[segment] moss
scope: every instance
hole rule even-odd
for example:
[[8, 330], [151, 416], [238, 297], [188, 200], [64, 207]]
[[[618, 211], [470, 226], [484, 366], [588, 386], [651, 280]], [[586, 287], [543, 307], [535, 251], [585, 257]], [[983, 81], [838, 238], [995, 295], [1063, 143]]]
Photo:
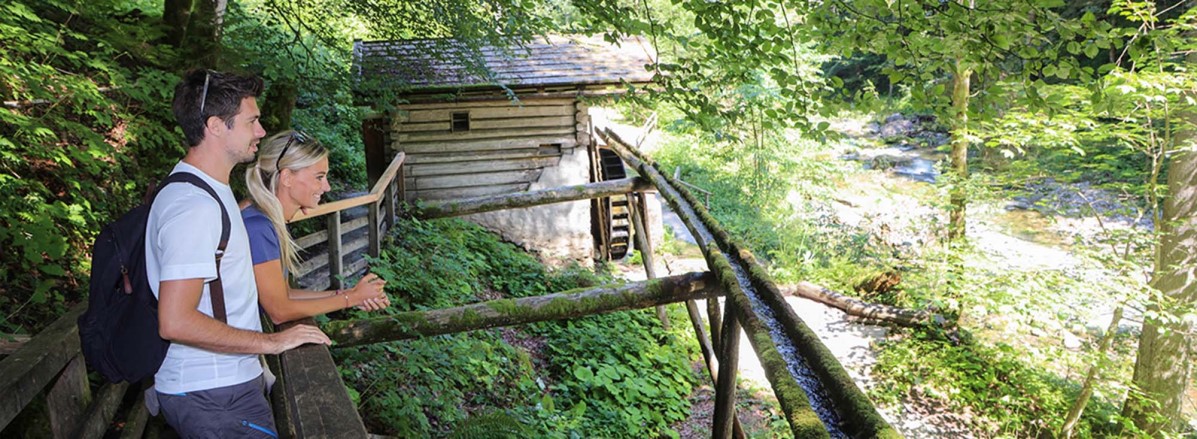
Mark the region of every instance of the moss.
[[514, 316], [521, 308], [519, 307], [514, 299], [500, 299], [484, 302], [483, 304], [501, 315], [510, 316]]
[[550, 301], [549, 303], [542, 307], [543, 312], [547, 314], [563, 314], [575, 308], [575, 303], [563, 297], [557, 297]]
[[478, 326], [483, 320], [483, 316], [473, 309], [469, 308], [465, 308], [460, 314], [450, 318], [450, 325], [460, 328], [469, 328]]

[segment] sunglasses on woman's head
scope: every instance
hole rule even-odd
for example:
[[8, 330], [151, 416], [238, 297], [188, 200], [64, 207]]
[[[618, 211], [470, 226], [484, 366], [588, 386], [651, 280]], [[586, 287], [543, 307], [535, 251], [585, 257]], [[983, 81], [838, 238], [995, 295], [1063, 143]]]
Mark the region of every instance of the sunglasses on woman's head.
[[281, 171], [281, 160], [286, 154], [293, 143], [297, 142], [301, 144], [308, 142], [311, 137], [299, 130], [293, 130], [287, 142], [276, 160], [276, 170]]

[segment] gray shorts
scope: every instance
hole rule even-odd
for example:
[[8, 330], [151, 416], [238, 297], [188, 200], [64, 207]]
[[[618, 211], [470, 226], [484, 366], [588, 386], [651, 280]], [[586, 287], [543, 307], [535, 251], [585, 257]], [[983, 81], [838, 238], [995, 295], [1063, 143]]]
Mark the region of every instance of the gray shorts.
[[265, 394], [264, 378], [260, 376], [245, 383], [224, 387], [175, 395], [152, 391], [157, 399], [160, 410], [166, 421], [182, 438], [278, 438], [270, 405]]

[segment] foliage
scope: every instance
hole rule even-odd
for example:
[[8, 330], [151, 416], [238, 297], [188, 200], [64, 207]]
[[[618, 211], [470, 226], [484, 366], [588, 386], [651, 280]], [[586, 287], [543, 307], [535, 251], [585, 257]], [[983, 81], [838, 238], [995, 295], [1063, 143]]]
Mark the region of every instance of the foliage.
[[169, 104], [177, 78], [170, 73], [144, 65], [165, 57], [170, 51], [141, 45], [156, 36], [156, 30], [138, 23], [146, 12], [129, 3], [118, 6], [55, 0], [7, 2], [0, 7], [0, 95], [6, 103], [0, 115], [0, 192], [5, 194], [0, 200], [0, 247], [7, 249], [0, 270], [0, 333], [41, 327], [79, 298], [89, 268], [88, 247], [101, 226], [134, 205], [149, 183], [163, 176], [182, 152], [182, 142], [172, 122], [162, 118], [170, 114]]
[[[911, 394], [948, 403], [953, 410], [970, 412], [980, 416], [978, 428], [1001, 437], [1038, 437], [1049, 435], [1058, 429], [1074, 393], [1079, 390], [1075, 384], [1026, 363], [1021, 350], [1004, 343], [989, 345], [968, 340], [957, 342], [934, 330], [914, 330], [898, 338], [887, 341], [873, 370], [879, 371], [879, 388], [871, 394], [887, 403], [894, 404]], [[1082, 437], [1111, 433], [1114, 427], [1108, 420], [1117, 413], [1116, 403], [1108, 397], [1096, 400], [1096, 407], [1086, 412], [1079, 433]]]
[[[664, 333], [651, 309], [588, 317], [564, 322], [548, 322], [512, 329], [480, 331], [373, 345], [358, 349], [333, 351], [344, 377], [357, 397], [364, 418], [373, 429], [405, 437], [440, 436], [454, 430], [474, 428], [470, 417], [504, 412], [536, 432], [533, 436], [570, 437], [596, 436], [635, 437], [670, 433], [668, 425], [686, 417], [689, 407], [686, 397], [694, 384], [688, 361], [695, 348], [682, 333]], [[502, 297], [525, 297], [613, 282], [610, 277], [576, 266], [549, 271], [524, 252], [474, 224], [459, 220], [422, 221], [409, 219], [400, 221], [381, 256], [371, 262], [371, 270], [386, 279], [394, 310], [435, 309]], [[512, 346], [544, 346], [527, 352]], [[684, 319], [675, 309], [674, 319]]]
[[710, 136], [706, 140], [746, 149], [764, 164], [768, 159], [768, 149], [782, 129], [793, 128], [819, 132], [827, 126], [811, 123], [807, 117], [819, 107], [813, 98], [824, 87], [816, 68], [825, 58], [811, 50], [796, 33], [800, 24], [796, 7], [783, 1], [720, 2], [694, 0], [640, 2], [624, 0], [573, 3], [581, 15], [575, 26], [580, 32], [603, 33], [610, 42], [631, 36], [646, 38], [658, 56], [655, 64], [645, 67], [661, 73], [656, 79], [657, 84], [637, 99], [644, 105], [653, 106], [662, 102], [676, 107], [688, 122]]

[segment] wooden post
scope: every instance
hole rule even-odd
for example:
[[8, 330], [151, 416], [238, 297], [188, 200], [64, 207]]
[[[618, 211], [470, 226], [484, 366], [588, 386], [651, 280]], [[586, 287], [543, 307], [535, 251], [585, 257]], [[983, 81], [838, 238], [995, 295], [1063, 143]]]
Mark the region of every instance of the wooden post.
[[707, 306], [708, 321], [710, 326], [712, 342], [716, 351], [720, 351], [722, 344], [722, 340], [721, 336], [722, 332], [722, 320], [720, 312], [720, 303], [716, 300], [710, 300], [706, 302]]
[[712, 438], [719, 439], [728, 439], [732, 437], [734, 429], [733, 424], [735, 420], [736, 378], [738, 366], [738, 355], [741, 326], [734, 313], [735, 303], [729, 299], [725, 306], [723, 339], [720, 343], [721, 349], [718, 380], [716, 384], [716, 398], [713, 419]]
[[378, 257], [380, 254], [381, 244], [380, 221], [380, 206], [378, 202], [373, 202], [368, 205], [368, 254], [373, 257]]
[[340, 279], [343, 270], [341, 224], [340, 218], [341, 216], [340, 211], [334, 211], [329, 214], [327, 218], [328, 246], [328, 265], [330, 276], [329, 281], [330, 288], [337, 289], [343, 285]]
[[385, 230], [390, 230], [395, 224], [396, 213], [395, 186], [393, 181], [387, 185], [384, 194], [384, 210], [385, 216], [384, 221], [386, 225]]
[[[653, 255], [654, 255], [649, 234], [643, 217], [640, 208], [643, 204], [643, 199], [638, 192], [629, 194], [629, 210], [632, 216], [634, 231], [634, 237], [636, 245], [641, 254], [642, 262], [646, 272], [646, 279], [651, 280], [656, 278]], [[657, 315], [665, 330], [670, 330], [670, 325], [667, 313], [664, 305], [658, 305], [656, 308]]]
[[80, 355], [76, 355], [66, 366], [50, 389], [46, 396], [47, 412], [50, 424], [51, 435], [55, 438], [67, 438], [73, 433], [78, 422], [82, 417], [91, 400], [91, 395], [84, 358]]

